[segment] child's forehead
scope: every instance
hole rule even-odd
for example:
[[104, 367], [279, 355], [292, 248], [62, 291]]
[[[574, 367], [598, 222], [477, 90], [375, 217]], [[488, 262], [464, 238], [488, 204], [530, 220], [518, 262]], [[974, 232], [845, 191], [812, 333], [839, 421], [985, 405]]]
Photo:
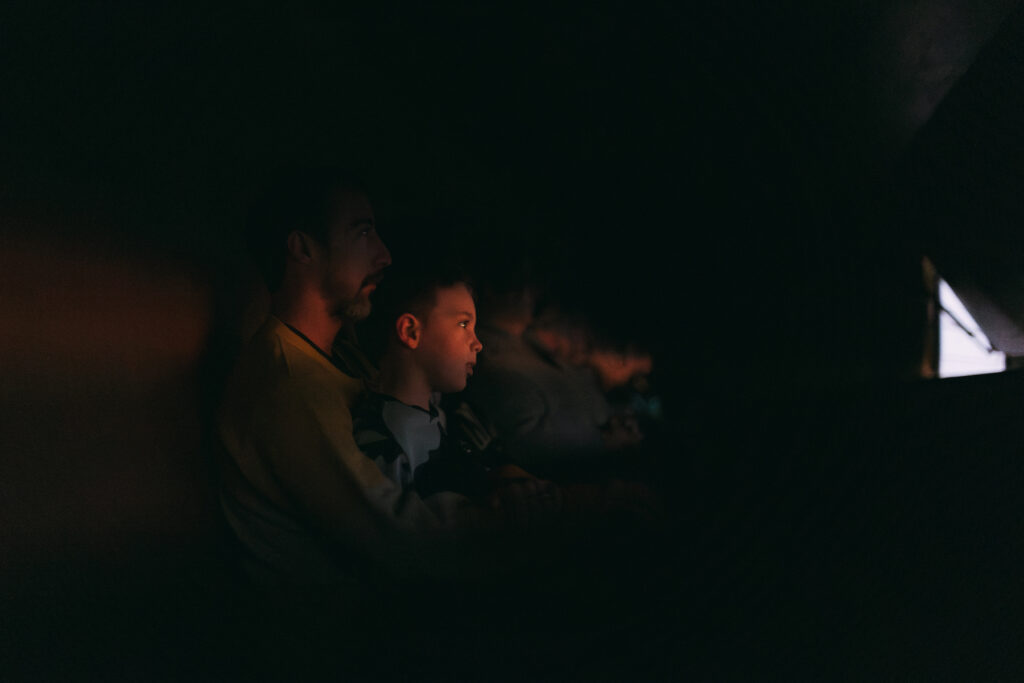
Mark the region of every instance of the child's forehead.
[[475, 305], [468, 286], [464, 283], [459, 282], [452, 285], [436, 288], [432, 312], [447, 313], [475, 313]]

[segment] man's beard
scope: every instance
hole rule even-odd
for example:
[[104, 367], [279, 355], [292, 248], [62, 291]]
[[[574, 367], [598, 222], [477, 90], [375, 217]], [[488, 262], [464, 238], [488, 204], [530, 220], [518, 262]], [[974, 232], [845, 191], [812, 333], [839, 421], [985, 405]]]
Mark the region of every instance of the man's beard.
[[350, 322], [358, 322], [363, 320], [368, 317], [372, 309], [372, 305], [368, 294], [363, 295], [357, 295], [355, 299], [336, 300], [330, 309], [330, 314], [335, 318]]
[[372, 309], [372, 304], [368, 296], [366, 296], [341, 304], [339, 313], [343, 318], [351, 322], [357, 322], [365, 319], [369, 316]]
[[[377, 285], [382, 278], [382, 272], [378, 271], [364, 280], [360, 290], [353, 299], [338, 300], [331, 310], [332, 315], [348, 322], [358, 322], [364, 320], [370, 315], [372, 308], [369, 292], [364, 293], [363, 289], [369, 284]], [[325, 279], [321, 286], [325, 296], [329, 297], [333, 287], [329, 279]]]

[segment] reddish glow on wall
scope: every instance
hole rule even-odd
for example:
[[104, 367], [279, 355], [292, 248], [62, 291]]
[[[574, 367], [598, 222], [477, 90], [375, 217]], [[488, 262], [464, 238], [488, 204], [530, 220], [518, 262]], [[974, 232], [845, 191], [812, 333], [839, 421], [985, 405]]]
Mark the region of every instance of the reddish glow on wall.
[[58, 239], [0, 236], [0, 417], [0, 519], [0, 571], [9, 572], [48, 562], [73, 563], [80, 560], [114, 562], [149, 538], [189, 538], [200, 523], [203, 498], [202, 424], [199, 408], [198, 367], [212, 322], [211, 290], [192, 268], [156, 254], [125, 250], [125, 254]]
[[69, 248], [42, 241], [6, 240], [0, 255], [0, 320], [4, 326], [0, 339], [0, 370], [5, 376], [41, 373], [50, 376], [64, 372], [81, 377], [99, 377], [111, 372], [140, 381], [151, 381], [166, 373], [178, 372], [195, 362], [200, 353], [211, 322], [210, 296], [206, 286], [185, 268], [149, 255], [114, 257], [85, 247]]

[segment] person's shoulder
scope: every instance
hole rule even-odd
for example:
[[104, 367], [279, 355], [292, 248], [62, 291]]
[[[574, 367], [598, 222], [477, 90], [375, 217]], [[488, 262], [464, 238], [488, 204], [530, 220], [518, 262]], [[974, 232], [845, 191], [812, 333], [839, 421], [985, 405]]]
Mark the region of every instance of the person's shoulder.
[[264, 322], [247, 343], [243, 352], [243, 358], [251, 361], [281, 359], [287, 355], [297, 357], [307, 355], [299, 344], [302, 340], [295, 332], [273, 315], [269, 315]]
[[353, 408], [353, 418], [369, 421], [375, 421], [383, 419], [388, 428], [400, 428], [406, 424], [444, 420], [444, 413], [439, 401], [432, 400], [429, 411], [417, 406], [409, 405], [394, 397], [371, 390], [368, 390], [358, 398]]
[[301, 394], [329, 395], [335, 393], [344, 398], [350, 406], [363, 391], [363, 382], [346, 374], [332, 363], [331, 359], [296, 332], [271, 315], [249, 342], [241, 357], [236, 372], [251, 377], [266, 389]]
[[385, 422], [392, 431], [397, 433], [407, 431], [411, 427], [416, 427], [437, 422], [440, 409], [432, 402], [429, 410], [416, 406], [407, 404], [398, 399], [387, 396], [382, 396], [380, 402], [380, 412]]

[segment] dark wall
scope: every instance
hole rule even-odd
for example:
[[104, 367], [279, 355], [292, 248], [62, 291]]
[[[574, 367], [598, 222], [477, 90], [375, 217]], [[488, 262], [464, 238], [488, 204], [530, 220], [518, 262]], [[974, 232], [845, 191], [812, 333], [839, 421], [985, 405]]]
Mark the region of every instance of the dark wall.
[[921, 311], [917, 245], [891, 219], [883, 195], [895, 157], [1014, 3], [991, 3], [983, 8], [951, 3], [791, 3], [781, 6], [620, 6], [612, 2], [561, 10], [539, 5], [500, 9], [461, 5], [272, 8], [189, 6], [91, 7], [57, 3], [8, 4], [4, 11], [3, 201], [23, 212], [58, 205], [74, 215], [104, 218], [69, 228], [84, 237], [168, 250], [220, 270], [234, 262], [244, 205], [266, 175], [283, 164], [341, 160], [360, 168], [371, 181], [385, 237], [391, 220], [450, 213], [458, 231], [526, 239], [535, 258], [613, 327], [654, 347], [668, 375], [776, 386], [906, 373], [918, 354]]
[[[416, 254], [403, 240], [419, 220], [477, 247], [483, 261], [522, 241], [537, 265], [603, 323], [653, 348], [669, 418], [706, 402], [708, 444], [676, 462], [684, 506], [726, 521], [704, 530], [723, 562], [691, 562], [689, 541], [675, 539], [686, 557], [669, 567], [712, 577], [692, 584], [727, 634], [708, 658], [728, 660], [764, 597], [779, 620], [764, 619], [761, 634], [804, 634], [817, 644], [838, 631], [799, 617], [844, 604], [873, 648], [847, 650], [863, 669], [887, 670], [887, 662], [859, 655], [880, 650], [897, 660], [944, 672], [959, 643], [988, 654], [1008, 642], [1013, 610], [1001, 606], [1019, 550], [1015, 490], [1017, 433], [1015, 377], [911, 387], [880, 400], [869, 390], [838, 402], [817, 401], [825, 389], [905, 376], [918, 360], [923, 322], [920, 256], [925, 249], [957, 274], [995, 262], [1012, 275], [1020, 248], [1011, 249], [1017, 158], [988, 165], [1003, 138], [983, 134], [985, 111], [1013, 131], [1015, 98], [998, 95], [1015, 72], [1020, 16], [1007, 23], [991, 51], [979, 53], [1017, 2], [903, 2], [593, 4], [583, 8], [462, 4], [270, 7], [147, 3], [119, 7], [40, 2], [6, 3], [0, 9], [0, 458], [0, 586], [10, 615], [0, 654], [63, 666], [73, 648], [118, 659], [126, 651], [147, 666], [161, 641], [138, 626], [158, 622], [141, 593], [174, 605], [173, 584], [191, 569], [197, 536], [217, 533], [203, 469], [210, 446], [209, 418], [232, 327], [248, 321], [239, 234], [245, 204], [267, 175], [283, 164], [342, 161], [368, 177], [383, 233], [397, 254]], [[958, 221], [937, 223], [953, 194], [974, 176], [972, 202], [957, 204]], [[802, 403], [774, 404], [765, 395], [801, 394]], [[833, 553], [833, 528], [845, 529], [845, 546]], [[935, 606], [952, 590], [959, 612]], [[164, 629], [202, 622], [189, 612]], [[827, 586], [831, 602], [801, 586]]]

